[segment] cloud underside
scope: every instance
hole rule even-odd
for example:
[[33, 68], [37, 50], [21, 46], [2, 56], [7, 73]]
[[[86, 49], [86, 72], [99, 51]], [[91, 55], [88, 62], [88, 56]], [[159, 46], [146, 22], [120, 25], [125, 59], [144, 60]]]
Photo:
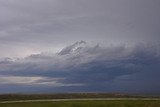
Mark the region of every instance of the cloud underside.
[[0, 86], [6, 87], [12, 86], [12, 87], [16, 86], [23, 87], [39, 87], [49, 87], [63, 90], [67, 90], [76, 91], [74, 90], [83, 91], [97, 91], [114, 90], [112, 91], [119, 90], [132, 90], [136, 89], [139, 90], [156, 91], [160, 88], [160, 84], [158, 83], [160, 74], [159, 70], [160, 68], [160, 59], [159, 46], [145, 45], [141, 44], [134, 47], [127, 47], [124, 45], [116, 47], [113, 46], [109, 47], [105, 47], [98, 45], [89, 44], [84, 41], [81, 41], [66, 47], [59, 52], [55, 54], [50, 54], [46, 53], [36, 54], [31, 55], [22, 59], [16, 59], [14, 60], [9, 58], [1, 59], [0, 64]]

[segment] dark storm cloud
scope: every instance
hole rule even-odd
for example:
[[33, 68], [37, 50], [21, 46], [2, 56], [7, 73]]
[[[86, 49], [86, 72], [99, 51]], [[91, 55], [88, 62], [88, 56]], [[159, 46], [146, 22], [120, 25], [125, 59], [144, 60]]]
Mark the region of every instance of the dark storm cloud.
[[113, 44], [118, 45], [119, 43], [123, 43], [129, 45], [135, 44], [139, 42], [145, 43], [148, 42], [159, 42], [160, 15], [159, 12], [160, 8], [160, 4], [159, 0], [133, 0], [135, 1], [127, 0], [66, 0], [22, 0], [0, 0], [0, 44], [1, 54], [0, 52], [1, 57], [23, 57], [30, 54], [45, 51], [58, 50], [71, 42], [74, 42], [79, 40], [83, 40], [101, 43], [106, 44], [104, 45]]
[[[154, 92], [159, 91], [160, 87], [159, 83], [156, 81], [159, 81], [160, 57], [160, 48], [159, 44], [160, 36], [160, 11], [160, 0], [80, 0], [4, 0], [0, 0], [0, 83], [2, 87], [0, 87], [1, 92], [5, 89], [9, 91], [13, 87], [15, 92], [18, 89], [24, 92], [27, 86], [31, 90], [51, 91], [53, 88], [58, 91], [107, 91], [125, 90], [130, 91], [134, 91], [134, 89], [139, 92], [142, 91]], [[74, 41], [85, 40], [78, 42], [74, 43]], [[88, 40], [90, 44], [84, 42]], [[66, 46], [71, 43], [75, 44]], [[29, 84], [33, 84], [30, 87]]]
[[[53, 88], [61, 87], [60, 89], [64, 91], [66, 90], [81, 91], [106, 91], [104, 90], [113, 91], [124, 91], [123, 85], [128, 91], [133, 91], [136, 86], [136, 90], [140, 91], [144, 90], [145, 91], [158, 91], [160, 84], [155, 81], [159, 81], [160, 53], [159, 46], [147, 45], [141, 44], [131, 48], [127, 47], [124, 45], [117, 47], [104, 47], [100, 45], [87, 44], [85, 41], [75, 42], [73, 45], [68, 46], [61, 51], [55, 54], [50, 54], [44, 53], [31, 55], [23, 59], [12, 60], [8, 58], [0, 62], [0, 73], [2, 78], [0, 78], [1, 82], [0, 83], [2, 85], [9, 84], [17, 84], [21, 87], [24, 86], [28, 86], [28, 84], [33, 84], [32, 88], [33, 87], [39, 87], [45, 85], [50, 86], [48, 87]], [[137, 84], [135, 85], [131, 86], [131, 84]], [[79, 88], [73, 88], [77, 86]]]

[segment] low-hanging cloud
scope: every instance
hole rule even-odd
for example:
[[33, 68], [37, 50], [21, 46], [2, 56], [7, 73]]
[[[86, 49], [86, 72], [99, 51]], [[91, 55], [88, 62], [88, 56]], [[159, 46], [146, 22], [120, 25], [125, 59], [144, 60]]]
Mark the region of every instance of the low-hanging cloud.
[[[130, 90], [129, 85], [131, 88], [130, 83], [137, 83], [137, 90], [143, 90], [146, 88], [152, 89], [156, 86], [159, 90], [160, 84], [154, 81], [158, 81], [159, 79], [156, 75], [160, 75], [159, 71], [160, 67], [160, 52], [158, 46], [147, 45], [141, 44], [134, 47], [126, 47], [125, 45], [119, 46], [104, 47], [98, 44], [95, 45], [86, 43], [88, 42], [82, 41], [75, 43], [72, 45], [66, 47], [59, 52], [52, 54], [43, 53], [39, 54], [34, 54], [29, 56], [22, 59], [17, 59], [13, 60], [9, 58], [6, 58], [0, 61], [0, 75], [4, 75], [0, 77], [0, 81], [1, 79], [0, 85], [8, 84], [12, 84], [27, 85], [31, 82], [35, 87], [46, 84], [50, 85], [53, 87], [60, 87], [66, 89], [69, 87], [79, 87], [78, 91], [88, 91], [90, 87], [95, 87], [90, 90], [95, 91], [99, 91], [103, 89], [102, 88], [107, 90], [107, 88], [112, 89], [112, 90], [116, 87], [122, 88], [123, 86]], [[150, 80], [151, 76], [155, 77], [151, 82]], [[149, 82], [147, 87], [145, 81]], [[143, 84], [146, 86], [143, 89]], [[26, 80], [29, 82], [22, 82]], [[11, 78], [13, 80], [11, 83]]]

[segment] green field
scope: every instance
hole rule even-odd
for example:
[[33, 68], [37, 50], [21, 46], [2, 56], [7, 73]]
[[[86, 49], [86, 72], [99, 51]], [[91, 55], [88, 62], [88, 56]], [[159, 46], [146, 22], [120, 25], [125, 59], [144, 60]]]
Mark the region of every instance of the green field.
[[63, 101], [53, 102], [55, 101], [51, 102], [52, 101], [44, 102], [29, 102], [13, 103], [6, 103], [4, 104], [0, 103], [0, 107], [160, 107], [160, 100], [113, 100], [109, 101], [111, 100], [108, 100], [104, 101]]

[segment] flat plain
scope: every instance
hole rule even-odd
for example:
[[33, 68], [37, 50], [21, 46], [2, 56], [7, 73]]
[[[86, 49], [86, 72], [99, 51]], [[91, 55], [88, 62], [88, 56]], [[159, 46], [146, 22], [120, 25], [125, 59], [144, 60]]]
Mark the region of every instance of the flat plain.
[[99, 93], [64, 93], [62, 94], [10, 94], [0, 95], [0, 107], [160, 107], [160, 98], [158, 97], [153, 97], [137, 96], [121, 94]]
[[78, 101], [48, 101], [32, 102], [24, 102], [8, 103], [0, 103], [0, 107], [160, 107], [160, 100], [90, 100], [86, 101], [88, 100], [83, 101], [85, 100], [82, 100]]

